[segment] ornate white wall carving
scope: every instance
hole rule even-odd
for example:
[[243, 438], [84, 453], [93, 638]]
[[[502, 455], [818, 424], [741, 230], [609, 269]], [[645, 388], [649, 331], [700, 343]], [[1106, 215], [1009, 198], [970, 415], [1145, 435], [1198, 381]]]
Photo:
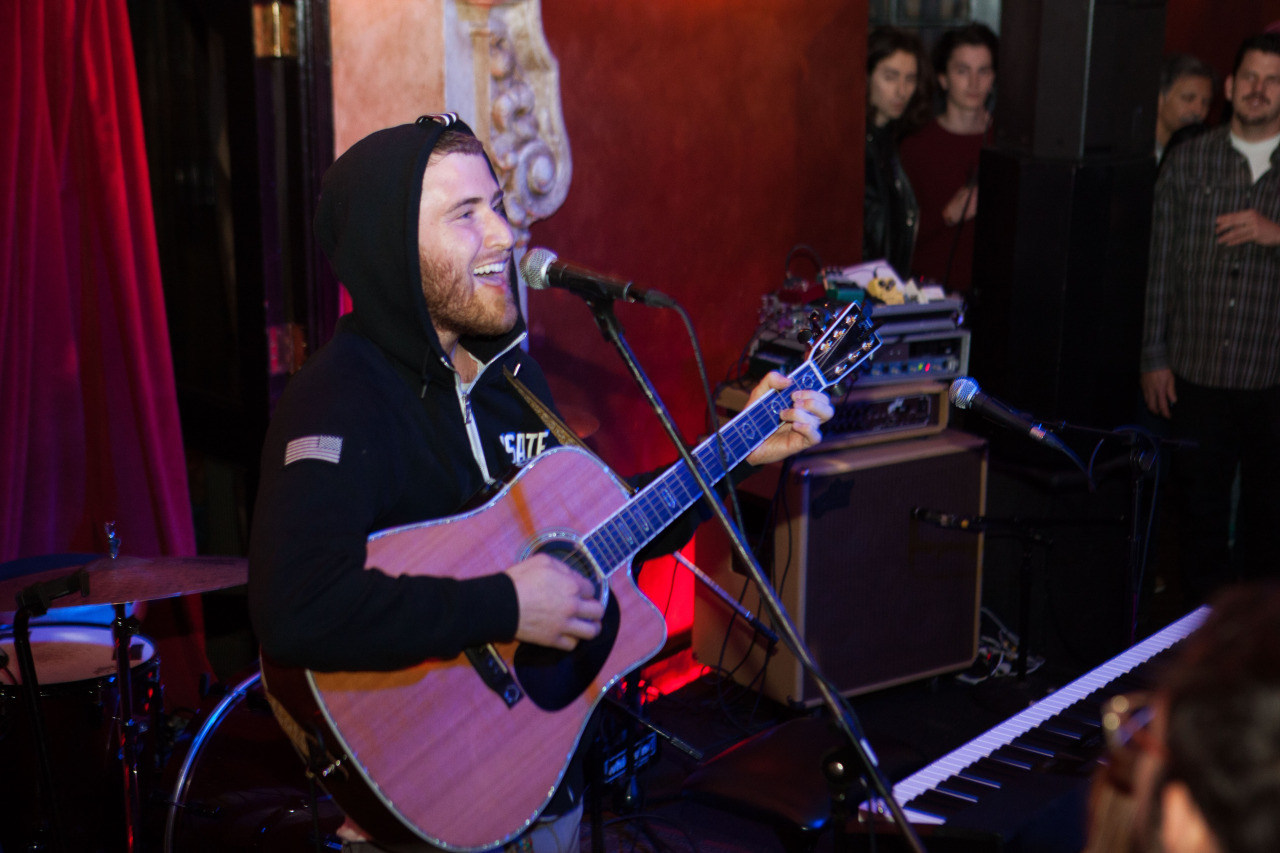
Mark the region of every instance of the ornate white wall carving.
[[572, 160], [561, 108], [558, 67], [542, 32], [540, 0], [446, 0], [446, 48], [445, 93], [450, 106], [465, 117], [493, 155], [506, 197], [506, 207], [521, 249], [528, 244], [530, 225], [553, 214], [565, 200], [572, 175]]

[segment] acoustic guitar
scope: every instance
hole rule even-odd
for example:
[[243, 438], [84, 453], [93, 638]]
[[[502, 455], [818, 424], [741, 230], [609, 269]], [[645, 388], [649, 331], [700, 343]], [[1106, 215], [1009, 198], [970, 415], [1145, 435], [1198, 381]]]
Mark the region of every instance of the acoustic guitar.
[[[453, 660], [431, 659], [409, 668], [387, 672], [320, 672], [276, 666], [264, 657], [261, 672], [276, 715], [305, 761], [343, 810], [382, 846], [407, 847], [425, 841], [451, 851], [485, 851], [516, 838], [539, 817], [564, 775], [594, 708], [613, 684], [661, 650], [667, 637], [664, 616], [636, 586], [630, 568], [635, 553], [703, 496], [691, 471], [679, 462], [634, 495], [602, 463], [580, 449], [560, 447], [537, 455], [485, 505], [460, 515], [377, 532], [368, 537], [366, 566], [392, 575], [425, 574], [465, 579], [498, 572], [538, 552], [551, 553], [590, 579], [606, 608], [601, 635], [569, 652], [514, 641], [470, 649]], [[715, 484], [775, 431], [795, 389], [823, 389], [839, 381], [874, 352], [880, 343], [858, 305], [849, 305], [826, 328], [791, 377], [791, 387], [759, 398], [693, 451], [705, 481]]]

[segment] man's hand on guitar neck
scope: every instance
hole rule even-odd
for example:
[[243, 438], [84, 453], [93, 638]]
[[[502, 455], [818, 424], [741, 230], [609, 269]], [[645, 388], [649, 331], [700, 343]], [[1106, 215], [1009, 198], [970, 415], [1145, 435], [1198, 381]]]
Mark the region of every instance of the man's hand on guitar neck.
[[604, 606], [595, 599], [593, 586], [587, 579], [561, 562], [544, 554], [537, 554], [505, 570], [515, 585], [519, 607], [519, 619], [515, 639], [568, 651], [576, 647], [579, 640], [595, 638], [600, 632]]
[[[784, 425], [747, 457], [746, 462], [759, 466], [775, 462], [816, 445], [821, 441], [820, 426], [833, 416], [834, 410], [827, 395], [821, 391], [807, 390], [797, 390], [792, 397], [793, 407], [780, 412], [780, 418]], [[792, 381], [778, 372], [770, 372], [758, 383], [749, 396], [749, 405], [770, 391], [786, 389]]]

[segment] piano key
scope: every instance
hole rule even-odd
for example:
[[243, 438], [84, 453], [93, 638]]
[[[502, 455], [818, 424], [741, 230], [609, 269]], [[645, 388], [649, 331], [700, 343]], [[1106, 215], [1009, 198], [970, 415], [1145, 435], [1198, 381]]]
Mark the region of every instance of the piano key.
[[937, 790], [966, 798], [970, 798], [974, 801], [983, 796], [998, 790], [998, 786], [994, 787], [990, 785], [976, 782], [958, 775], [944, 780], [936, 786]]
[[[970, 804], [978, 802], [978, 795], [961, 790], [959, 786], [948, 784], [948, 780], [945, 780], [932, 790], [932, 791], [956, 798]], [[958, 777], [950, 777], [954, 779]]]
[[999, 785], [1016, 784], [1023, 776], [1025, 770], [1004, 764], [988, 757], [983, 757], [959, 773], [962, 777]]
[[[910, 802], [957, 773], [957, 767], [982, 779], [985, 772], [1008, 788], [1009, 782], [997, 775], [997, 766], [1003, 765], [1002, 773], [1043, 767], [1053, 758], [1010, 746], [1015, 740], [1060, 714], [1066, 718], [1087, 725], [1090, 733], [1101, 724], [1100, 704], [1117, 693], [1112, 687], [1122, 684], [1148, 683], [1147, 676], [1124, 678], [1134, 669], [1161, 654], [1194, 631], [1208, 614], [1208, 608], [1202, 607], [1170, 625], [983, 734], [894, 785], [894, 796], [900, 802]], [[946, 821], [946, 816], [933, 816], [928, 822]], [[883, 804], [876, 803], [874, 811], [884, 814]], [[1074, 755], [1076, 762], [1085, 761], [1082, 755]], [[862, 809], [871, 809], [870, 804], [864, 803]]]
[[1040, 757], [1032, 753], [1016, 749], [1008, 744], [997, 749], [989, 755], [992, 759], [1006, 765], [1025, 771], [1031, 770], [1040, 764]]
[[971, 805], [972, 801], [963, 799], [931, 789], [906, 804], [911, 810], [946, 819], [958, 814]]
[[1029, 753], [1040, 758], [1039, 764], [1043, 764], [1057, 757], [1056, 750], [1036, 744], [1031, 733], [1027, 733], [1011, 741], [1007, 748]]
[[1054, 755], [1078, 747], [1079, 739], [1057, 734], [1045, 725], [1041, 725], [1027, 732], [1014, 741], [1016, 743], [1023, 742], [1043, 749], [1050, 750]]
[[1063, 710], [1062, 716], [1092, 729], [1101, 729], [1101, 703], [1092, 703], [1083, 701], [1074, 704]]
[[1051, 734], [1073, 743], [1078, 743], [1087, 739], [1099, 731], [1099, 726], [1090, 726], [1078, 721], [1071, 720], [1064, 712], [1052, 718], [1041, 725], [1040, 730]]

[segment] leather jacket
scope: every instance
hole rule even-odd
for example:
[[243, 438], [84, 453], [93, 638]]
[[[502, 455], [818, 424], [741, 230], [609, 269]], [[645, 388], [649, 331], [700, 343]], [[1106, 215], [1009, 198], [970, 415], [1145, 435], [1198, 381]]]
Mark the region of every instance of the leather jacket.
[[865, 181], [862, 256], [863, 261], [887, 258], [901, 279], [909, 278], [919, 219], [919, 208], [912, 188], [898, 158], [896, 142], [897, 130], [895, 122], [880, 127], [868, 125], [865, 152]]

